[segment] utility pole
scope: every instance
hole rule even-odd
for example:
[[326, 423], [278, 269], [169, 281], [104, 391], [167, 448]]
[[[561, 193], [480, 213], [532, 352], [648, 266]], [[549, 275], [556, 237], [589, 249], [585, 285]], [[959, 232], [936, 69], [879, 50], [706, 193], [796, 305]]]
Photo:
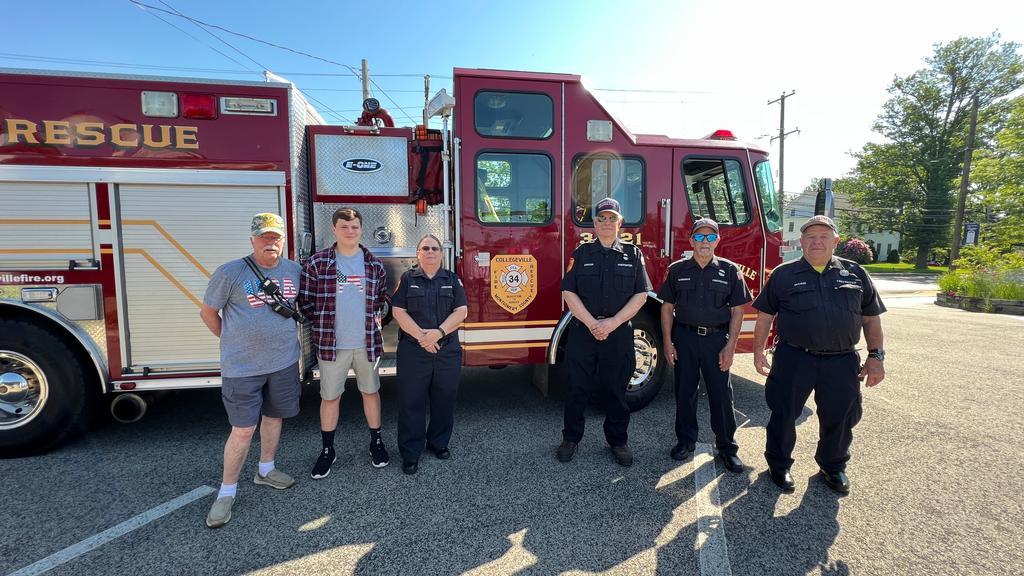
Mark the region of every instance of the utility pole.
[[770, 142], [774, 142], [776, 139], [780, 141], [779, 150], [779, 200], [781, 205], [783, 201], [785, 192], [784, 183], [784, 145], [785, 137], [794, 133], [799, 133], [799, 127], [789, 132], [785, 132], [785, 99], [795, 94], [795, 89], [787, 94], [784, 91], [779, 98], [768, 102], [768, 106], [777, 102], [780, 103], [780, 117], [779, 136], [771, 138]]
[[978, 100], [976, 94], [973, 98], [971, 120], [967, 144], [964, 154], [963, 167], [951, 249], [950, 254], [950, 271], [955, 269], [955, 261], [958, 257], [961, 244], [966, 198], [969, 185], [969, 180], [976, 128], [978, 111]]
[[363, 102], [370, 97], [370, 88], [368, 72], [368, 62], [366, 59], [362, 59], [361, 64], [362, 72], [361, 74]]

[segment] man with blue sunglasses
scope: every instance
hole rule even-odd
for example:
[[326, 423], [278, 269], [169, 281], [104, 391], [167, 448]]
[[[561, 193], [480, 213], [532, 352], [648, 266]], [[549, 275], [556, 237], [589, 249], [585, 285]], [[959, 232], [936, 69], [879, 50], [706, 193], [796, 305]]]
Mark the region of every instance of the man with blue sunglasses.
[[698, 385], [702, 374], [708, 394], [711, 424], [716, 437], [717, 452], [725, 467], [732, 472], [741, 472], [744, 466], [737, 455], [738, 447], [734, 437], [737, 426], [734, 413], [730, 372], [742, 323], [744, 306], [753, 299], [736, 263], [714, 255], [720, 240], [718, 223], [709, 218], [700, 218], [692, 225], [690, 242], [694, 256], [672, 263], [658, 295], [662, 299], [661, 320], [666, 357], [675, 366], [676, 424], [677, 445], [669, 453], [674, 460], [687, 460], [693, 453], [698, 436], [698, 427], [696, 415]]

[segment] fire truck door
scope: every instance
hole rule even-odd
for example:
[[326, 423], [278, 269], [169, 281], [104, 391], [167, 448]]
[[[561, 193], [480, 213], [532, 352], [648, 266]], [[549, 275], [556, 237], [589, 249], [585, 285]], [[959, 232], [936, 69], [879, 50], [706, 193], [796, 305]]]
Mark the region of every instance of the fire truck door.
[[528, 82], [494, 78], [460, 77], [455, 84], [458, 97], [471, 111], [456, 119], [462, 143], [460, 154], [462, 256], [459, 272], [467, 293], [469, 310], [462, 334], [466, 365], [487, 365], [543, 362], [547, 343], [561, 313], [560, 282], [564, 264], [561, 250], [561, 147], [561, 84], [553, 82]]
[[252, 252], [248, 237], [252, 214], [265, 211], [284, 214], [283, 188], [276, 186], [221, 186], [145, 185], [118, 186], [121, 245], [121, 317], [128, 320], [122, 324], [123, 357], [127, 373], [216, 370], [219, 364], [219, 342], [198, 318], [199, 308], [211, 275], [218, 266]]

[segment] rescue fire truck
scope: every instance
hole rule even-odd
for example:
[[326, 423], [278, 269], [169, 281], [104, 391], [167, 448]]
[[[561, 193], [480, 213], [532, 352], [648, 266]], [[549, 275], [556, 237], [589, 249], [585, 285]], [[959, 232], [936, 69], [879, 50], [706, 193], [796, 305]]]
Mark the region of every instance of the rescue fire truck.
[[[720, 255], [736, 261], [755, 295], [780, 259], [782, 221], [766, 150], [739, 142], [726, 130], [695, 140], [632, 133], [609, 113], [576, 75], [455, 68], [452, 95], [443, 90], [425, 104], [422, 126], [398, 127], [376, 100], [368, 99], [356, 126], [327, 125], [294, 85], [268, 73], [266, 83], [11, 70], [0, 72], [0, 454], [42, 450], [82, 431], [106, 398], [116, 420], [131, 421], [144, 414], [147, 393], [219, 386], [219, 346], [197, 315], [212, 270], [249, 252], [248, 223], [254, 212], [279, 212], [287, 219], [289, 256], [299, 262], [332, 242], [331, 215], [338, 206], [353, 206], [363, 214], [363, 243], [386, 263], [391, 284], [415, 262], [415, 243], [428, 232], [442, 239], [447, 263], [463, 279], [470, 312], [459, 332], [466, 366], [534, 365], [534, 381], [544, 391], [559, 383], [568, 313], [558, 287], [575, 246], [594, 237], [592, 207], [602, 198], [615, 197], [624, 210], [621, 240], [640, 245], [655, 290], [671, 262], [687, 253], [689, 228], [696, 217], [709, 216], [721, 223]], [[655, 293], [632, 323], [637, 364], [627, 395], [632, 409], [640, 409], [656, 395], [666, 374]], [[383, 375], [394, 374], [397, 322], [386, 325]], [[307, 327], [303, 334], [302, 375], [308, 381], [319, 377]], [[750, 352], [755, 314], [747, 308], [739, 350]], [[440, 117], [441, 129], [427, 129], [428, 119]]]

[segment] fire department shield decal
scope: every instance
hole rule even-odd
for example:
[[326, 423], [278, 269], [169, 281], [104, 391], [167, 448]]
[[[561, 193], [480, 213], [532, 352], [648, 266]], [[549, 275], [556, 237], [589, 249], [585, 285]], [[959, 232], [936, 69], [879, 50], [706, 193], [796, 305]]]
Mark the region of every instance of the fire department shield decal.
[[535, 298], [537, 294], [537, 260], [531, 255], [497, 255], [492, 258], [490, 266], [491, 274], [491, 297], [500, 307], [513, 314], [520, 312], [528, 306]]

